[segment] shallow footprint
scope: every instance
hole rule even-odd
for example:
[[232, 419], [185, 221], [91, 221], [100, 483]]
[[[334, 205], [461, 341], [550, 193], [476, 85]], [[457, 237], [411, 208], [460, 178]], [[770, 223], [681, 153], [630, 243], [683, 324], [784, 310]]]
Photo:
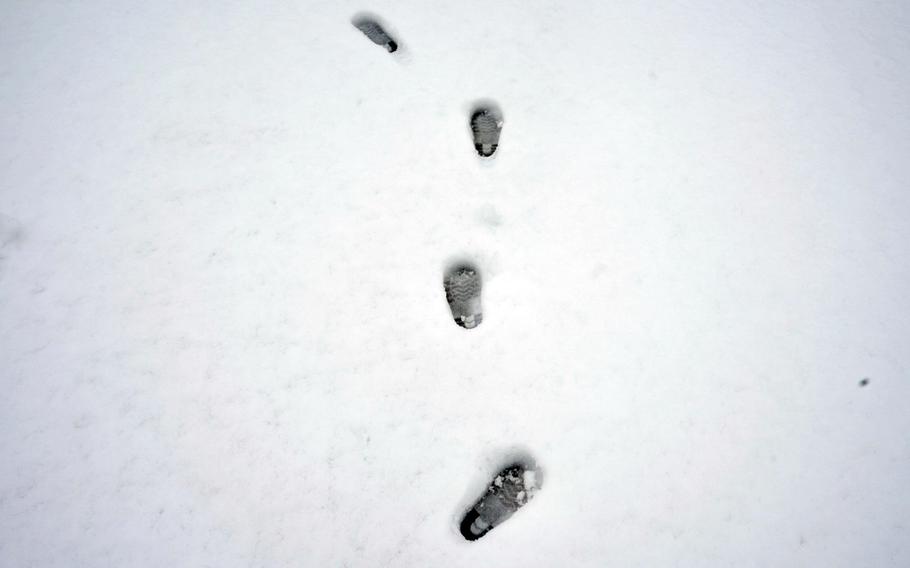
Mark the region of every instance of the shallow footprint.
[[540, 481], [537, 469], [521, 463], [515, 463], [503, 469], [492, 481], [481, 498], [465, 515], [460, 524], [460, 532], [466, 540], [473, 541], [482, 537], [494, 528], [504, 522], [529, 501], [540, 487]]
[[362, 32], [374, 43], [383, 47], [390, 53], [395, 52], [398, 48], [398, 44], [375, 18], [366, 14], [357, 14], [352, 19], [352, 24]]
[[470, 264], [462, 263], [454, 266], [447, 271], [444, 277], [444, 288], [447, 300], [455, 322], [466, 329], [471, 329], [479, 325], [482, 321], [482, 314], [481, 295], [482, 285], [480, 275], [476, 268]]
[[0, 213], [0, 268], [9, 251], [21, 244], [23, 239], [24, 231], [21, 223], [15, 218]]
[[480, 156], [489, 157], [494, 154], [499, 144], [500, 135], [504, 122], [501, 110], [494, 103], [484, 103], [475, 107], [470, 118], [470, 124], [475, 148]]

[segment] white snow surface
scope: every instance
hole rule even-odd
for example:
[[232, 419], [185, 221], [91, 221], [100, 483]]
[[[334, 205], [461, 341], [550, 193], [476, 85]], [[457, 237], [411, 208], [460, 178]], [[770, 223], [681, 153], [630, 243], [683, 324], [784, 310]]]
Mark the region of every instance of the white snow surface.
[[[393, 1], [69, 2], [9, 0], [0, 4], [0, 561], [2, 567], [464, 566], [909, 566], [910, 559], [910, 12], [906, 2]], [[524, 453], [538, 461], [546, 480], [533, 501], [482, 539], [467, 543], [456, 523], [510, 457]], [[457, 257], [473, 260], [484, 275], [484, 322], [470, 332], [453, 323], [441, 288], [444, 268]], [[471, 144], [467, 115], [479, 98], [500, 104], [505, 120], [499, 151], [482, 161]], [[361, 9], [380, 15], [402, 47], [391, 56], [350, 25]]]

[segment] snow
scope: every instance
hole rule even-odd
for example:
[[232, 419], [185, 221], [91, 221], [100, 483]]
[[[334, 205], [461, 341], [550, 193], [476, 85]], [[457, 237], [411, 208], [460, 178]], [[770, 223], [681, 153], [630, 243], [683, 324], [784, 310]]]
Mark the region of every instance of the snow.
[[[0, 5], [0, 500], [0, 566], [905, 566], [910, 564], [910, 427], [908, 367], [910, 255], [910, 14], [902, 3], [680, 2], [376, 2], [99, 2], [7, 2]], [[481, 540], [465, 542], [457, 522], [511, 455], [533, 455], [546, 480], [532, 502]], [[453, 323], [442, 291], [442, 270], [458, 257], [472, 260], [483, 276], [483, 324], [469, 331]], [[477, 100], [496, 101], [506, 118], [495, 158], [482, 161], [473, 149], [467, 115]], [[405, 48], [388, 55], [351, 25], [351, 17], [368, 7]]]

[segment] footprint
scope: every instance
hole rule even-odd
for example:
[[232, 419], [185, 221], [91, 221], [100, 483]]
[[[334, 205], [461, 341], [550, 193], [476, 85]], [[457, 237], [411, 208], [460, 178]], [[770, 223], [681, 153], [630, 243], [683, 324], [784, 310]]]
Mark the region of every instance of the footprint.
[[367, 14], [357, 14], [352, 19], [352, 24], [362, 32], [374, 43], [383, 47], [390, 53], [395, 52], [398, 48], [398, 44], [376, 19], [375, 17]]
[[470, 118], [470, 124], [475, 148], [480, 156], [489, 157], [494, 154], [499, 144], [500, 135], [504, 122], [502, 113], [498, 106], [493, 103], [484, 102], [475, 106]]
[[21, 223], [14, 218], [0, 213], [0, 268], [10, 252], [15, 248], [18, 248], [24, 238], [24, 231]]
[[497, 474], [482, 496], [465, 515], [460, 524], [460, 532], [465, 539], [471, 541], [477, 540], [508, 519], [532, 498], [541, 485], [539, 470], [535, 467], [520, 463], [513, 463]]
[[451, 310], [453, 318], [457, 324], [467, 329], [471, 329], [479, 325], [482, 321], [481, 291], [482, 287], [481, 278], [476, 267], [468, 263], [461, 263], [453, 266], [446, 272], [443, 283], [447, 301]]
[[0, 250], [18, 244], [23, 238], [24, 231], [21, 223], [13, 217], [0, 213]]

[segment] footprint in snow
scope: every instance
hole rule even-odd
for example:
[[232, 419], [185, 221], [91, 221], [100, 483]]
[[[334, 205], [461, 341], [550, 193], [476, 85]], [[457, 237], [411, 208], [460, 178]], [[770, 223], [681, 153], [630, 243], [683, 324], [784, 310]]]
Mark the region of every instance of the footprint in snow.
[[482, 313], [481, 296], [482, 284], [480, 275], [476, 267], [469, 263], [461, 263], [453, 266], [445, 273], [443, 281], [446, 298], [455, 322], [460, 326], [470, 330], [482, 323]]
[[470, 125], [475, 149], [481, 157], [491, 157], [496, 151], [499, 144], [500, 135], [504, 122], [502, 112], [495, 103], [487, 102], [476, 105], [470, 117]]
[[538, 468], [520, 463], [513, 463], [497, 474], [487, 488], [483, 495], [465, 515], [460, 524], [460, 531], [465, 540], [474, 541], [484, 536], [492, 529], [506, 521], [520, 508], [526, 505], [540, 487], [541, 481]]
[[357, 14], [352, 19], [352, 24], [362, 32], [374, 43], [383, 47], [390, 53], [394, 53], [398, 48], [398, 44], [374, 16], [367, 14]]

